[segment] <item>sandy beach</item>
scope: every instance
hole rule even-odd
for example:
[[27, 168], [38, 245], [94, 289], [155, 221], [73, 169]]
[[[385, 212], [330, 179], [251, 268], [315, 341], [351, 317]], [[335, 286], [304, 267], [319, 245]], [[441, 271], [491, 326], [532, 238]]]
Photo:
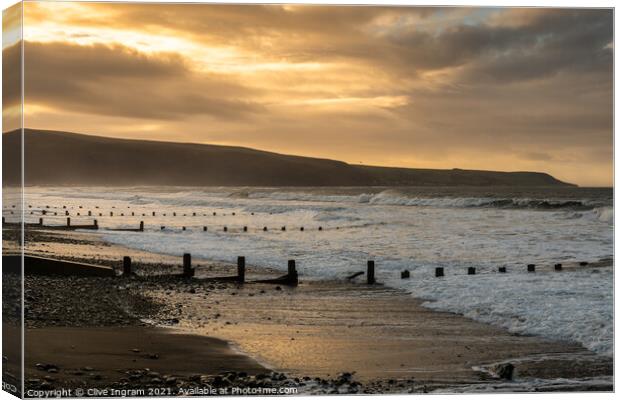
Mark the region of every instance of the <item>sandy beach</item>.
[[[122, 255], [130, 255], [135, 261], [137, 277], [94, 278], [26, 276], [26, 387], [34, 390], [62, 387], [98, 387], [137, 388], [167, 384], [176, 390], [204, 385], [223, 386], [222, 379], [230, 386], [295, 387], [298, 392], [323, 393], [392, 393], [476, 390], [610, 390], [613, 366], [611, 358], [601, 357], [573, 343], [553, 341], [533, 336], [520, 336], [450, 313], [432, 311], [421, 306], [421, 301], [402, 291], [378, 285], [370, 286], [358, 282], [302, 280], [297, 287], [250, 283], [244, 285], [162, 276], [182, 271], [180, 258], [138, 251], [102, 242], [95, 233], [30, 230], [27, 235], [26, 253], [112, 266], [120, 272]], [[195, 259], [197, 277], [229, 275], [235, 266]], [[255, 266], [248, 266], [248, 280], [273, 276], [277, 272]], [[506, 380], [505, 367], [508, 363], [514, 367], [513, 380]], [[4, 241], [5, 252], [10, 251], [11, 243]], [[602, 376], [585, 384], [583, 379]]]

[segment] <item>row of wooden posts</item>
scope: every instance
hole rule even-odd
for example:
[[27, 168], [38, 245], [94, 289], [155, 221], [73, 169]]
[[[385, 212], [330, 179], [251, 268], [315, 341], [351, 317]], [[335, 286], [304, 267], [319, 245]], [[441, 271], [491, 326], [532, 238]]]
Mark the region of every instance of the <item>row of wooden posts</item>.
[[[272, 279], [268, 279], [253, 281], [256, 283], [261, 283], [284, 284], [296, 286], [298, 283], [298, 274], [296, 268], [296, 261], [292, 259], [288, 261], [288, 267], [287, 274], [278, 278]], [[246, 260], [244, 256], [239, 256], [237, 259], [237, 275], [221, 277], [205, 278], [205, 280], [230, 281], [234, 281], [240, 283], [246, 283]], [[183, 269], [182, 276], [186, 278], [191, 278], [195, 276], [195, 269], [192, 265], [192, 258], [190, 253], [183, 253]], [[123, 259], [123, 276], [129, 276], [133, 275], [131, 256], [125, 256]]]
[[[111, 229], [111, 230], [134, 231], [144, 231], [144, 221], [139, 221], [139, 228], [135, 229], [134, 228], [120, 229]], [[88, 227], [92, 229], [99, 229], [98, 220], [94, 219], [92, 225], [79, 225], [79, 227]], [[66, 217], [66, 228], [77, 227], [71, 225], [71, 217]], [[44, 225], [42, 217], [40, 217], [37, 225], [42, 226]], [[248, 232], [248, 227], [243, 225], [242, 232]], [[208, 231], [208, 227], [203, 225], [202, 229], [204, 232]], [[282, 232], [287, 230], [286, 226], [282, 226], [280, 229]], [[228, 232], [228, 227], [224, 225], [223, 232]], [[261, 231], [268, 231], [268, 227], [264, 226]], [[160, 226], [160, 230], [165, 230], [167, 226]], [[319, 226], [317, 231], [322, 231], [324, 227]], [[303, 226], [298, 229], [301, 231], [305, 231], [305, 228]], [[183, 226], [180, 228], [185, 231], [187, 227]], [[3, 224], [5, 224], [5, 217], [2, 217]]]
[[[375, 284], [375, 262], [370, 259], [367, 263], [367, 284]], [[444, 267], [435, 267], [435, 277], [444, 277]], [[401, 273], [401, 279], [409, 279], [411, 275], [409, 270], [402, 270]], [[527, 272], [532, 273], [536, 272], [536, 264], [527, 264]], [[467, 275], [476, 275], [476, 267], [467, 267]], [[556, 263], [554, 266], [554, 271], [562, 271], [564, 266], [560, 263]], [[498, 273], [507, 273], [507, 269], [504, 265], [498, 268]], [[349, 280], [363, 274], [363, 272], [359, 272], [348, 277]], [[580, 266], [587, 266], [589, 263], [584, 261], [579, 263]]]
[[[120, 213], [114, 214], [114, 212], [110, 210], [109, 215], [110, 217], [117, 216], [125, 216], [125, 213]], [[42, 208], [41, 213], [43, 215], [47, 215], [48, 211]], [[192, 212], [191, 215], [193, 217], [201, 216], [196, 213], [197, 212]], [[87, 213], [87, 216], [93, 216], [93, 213], [90, 209]], [[139, 216], [140, 213], [137, 213], [132, 211], [131, 216]], [[67, 210], [65, 210], [65, 216], [69, 216], [70, 212]], [[157, 214], [155, 211], [151, 212], [151, 216], [156, 216]], [[212, 216], [218, 216], [217, 212], [212, 212]], [[173, 212], [172, 216], [176, 217], [178, 212]], [[148, 213], [141, 213], [141, 216], [147, 216]], [[104, 213], [100, 212], [97, 214], [102, 217]], [[232, 212], [231, 215], [236, 217], [236, 212]], [[159, 213], [163, 216], [167, 216], [167, 213]], [[78, 212], [74, 215], [81, 216], [80, 212]], [[255, 213], [251, 211], [250, 215], [255, 215]], [[189, 216], [185, 212], [182, 216]], [[59, 212], [54, 212], [55, 217]], [[30, 214], [34, 214], [34, 211], [31, 211]], [[64, 205], [62, 209], [67, 209]], [[207, 216], [207, 214], [202, 214], [202, 216]], [[12, 214], [13, 214], [13, 211], [8, 211]], [[127, 216], [130, 216], [128, 213]]]

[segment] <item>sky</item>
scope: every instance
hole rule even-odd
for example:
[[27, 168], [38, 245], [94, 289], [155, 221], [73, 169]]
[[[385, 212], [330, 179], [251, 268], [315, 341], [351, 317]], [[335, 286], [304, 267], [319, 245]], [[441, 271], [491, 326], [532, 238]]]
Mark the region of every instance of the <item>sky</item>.
[[[24, 2], [24, 125], [31, 128], [60, 130], [113, 137], [244, 146], [283, 153], [337, 159], [356, 164], [423, 168], [456, 168], [513, 171], [541, 171], [582, 186], [611, 186], [613, 182], [613, 15], [611, 10], [526, 8], [456, 8], [253, 5], [144, 4]], [[3, 48], [4, 66], [20, 58], [19, 13], [5, 14]], [[6, 115], [18, 115], [18, 88], [4, 87]], [[4, 132], [15, 125], [5, 116]]]

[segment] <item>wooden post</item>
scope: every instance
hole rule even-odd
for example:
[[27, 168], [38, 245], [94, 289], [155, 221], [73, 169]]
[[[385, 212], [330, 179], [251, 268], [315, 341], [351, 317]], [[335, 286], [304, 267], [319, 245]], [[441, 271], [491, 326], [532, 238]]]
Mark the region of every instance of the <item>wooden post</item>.
[[139, 229], [141, 232], [144, 231], [144, 221], [140, 221], [140, 225]]
[[67, 217], [67, 220], [66, 224], [67, 222], [67, 227], [70, 227], [70, 223], [71, 221], [70, 217]]
[[239, 256], [237, 260], [237, 267], [238, 273], [237, 278], [239, 283], [244, 283], [245, 279], [245, 257], [243, 256]]
[[288, 260], [288, 275], [287, 275], [289, 283], [295, 285], [299, 284], [298, 283], [298, 274], [296, 270], [296, 264], [294, 259], [290, 259], [292, 260]]
[[39, 225], [42, 226], [43, 226], [43, 218], [39, 218]]
[[503, 267], [499, 267], [498, 270], [499, 273], [506, 273], [506, 268], [504, 265]]
[[373, 284], [376, 282], [375, 279], [375, 262], [372, 260], [368, 260], [367, 263], [367, 284]]
[[123, 259], [123, 276], [130, 276], [131, 274], [131, 270], [132, 262], [130, 257], [128, 256], [124, 256]]
[[468, 267], [468, 275], [475, 275], [476, 273], [476, 268], [474, 267]]
[[190, 277], [194, 276], [194, 270], [191, 265], [191, 254], [187, 253], [186, 252], [183, 256], [183, 275], [186, 277]]
[[535, 272], [535, 264], [528, 264], [527, 267], [527, 271], [530, 272]]
[[556, 264], [555, 265], [554, 267], [556, 271], [562, 271], [562, 264], [560, 263]]
[[444, 268], [442, 267], [436, 267], [435, 270], [435, 276], [438, 277], [443, 277], [444, 275]]

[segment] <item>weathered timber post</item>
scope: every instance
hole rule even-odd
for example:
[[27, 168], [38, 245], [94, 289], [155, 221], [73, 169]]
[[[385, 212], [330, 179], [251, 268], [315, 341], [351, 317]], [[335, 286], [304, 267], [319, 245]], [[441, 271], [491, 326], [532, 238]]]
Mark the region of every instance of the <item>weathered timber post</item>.
[[131, 270], [132, 262], [130, 257], [128, 256], [124, 256], [123, 259], [123, 276], [130, 276], [132, 272]]
[[375, 279], [375, 262], [372, 260], [368, 260], [367, 263], [367, 284], [373, 284], [376, 282]]
[[243, 256], [238, 256], [237, 263], [237, 268], [238, 272], [237, 277], [238, 282], [243, 283], [244, 283], [245, 279], [245, 257]]
[[194, 275], [194, 269], [192, 268], [191, 261], [191, 254], [187, 253], [186, 252], [183, 256], [183, 276], [188, 277], [193, 277]]
[[288, 260], [288, 276], [287, 274], [289, 284], [296, 285], [298, 284], [298, 274], [296, 270], [296, 264], [294, 259], [290, 259], [292, 260]]

